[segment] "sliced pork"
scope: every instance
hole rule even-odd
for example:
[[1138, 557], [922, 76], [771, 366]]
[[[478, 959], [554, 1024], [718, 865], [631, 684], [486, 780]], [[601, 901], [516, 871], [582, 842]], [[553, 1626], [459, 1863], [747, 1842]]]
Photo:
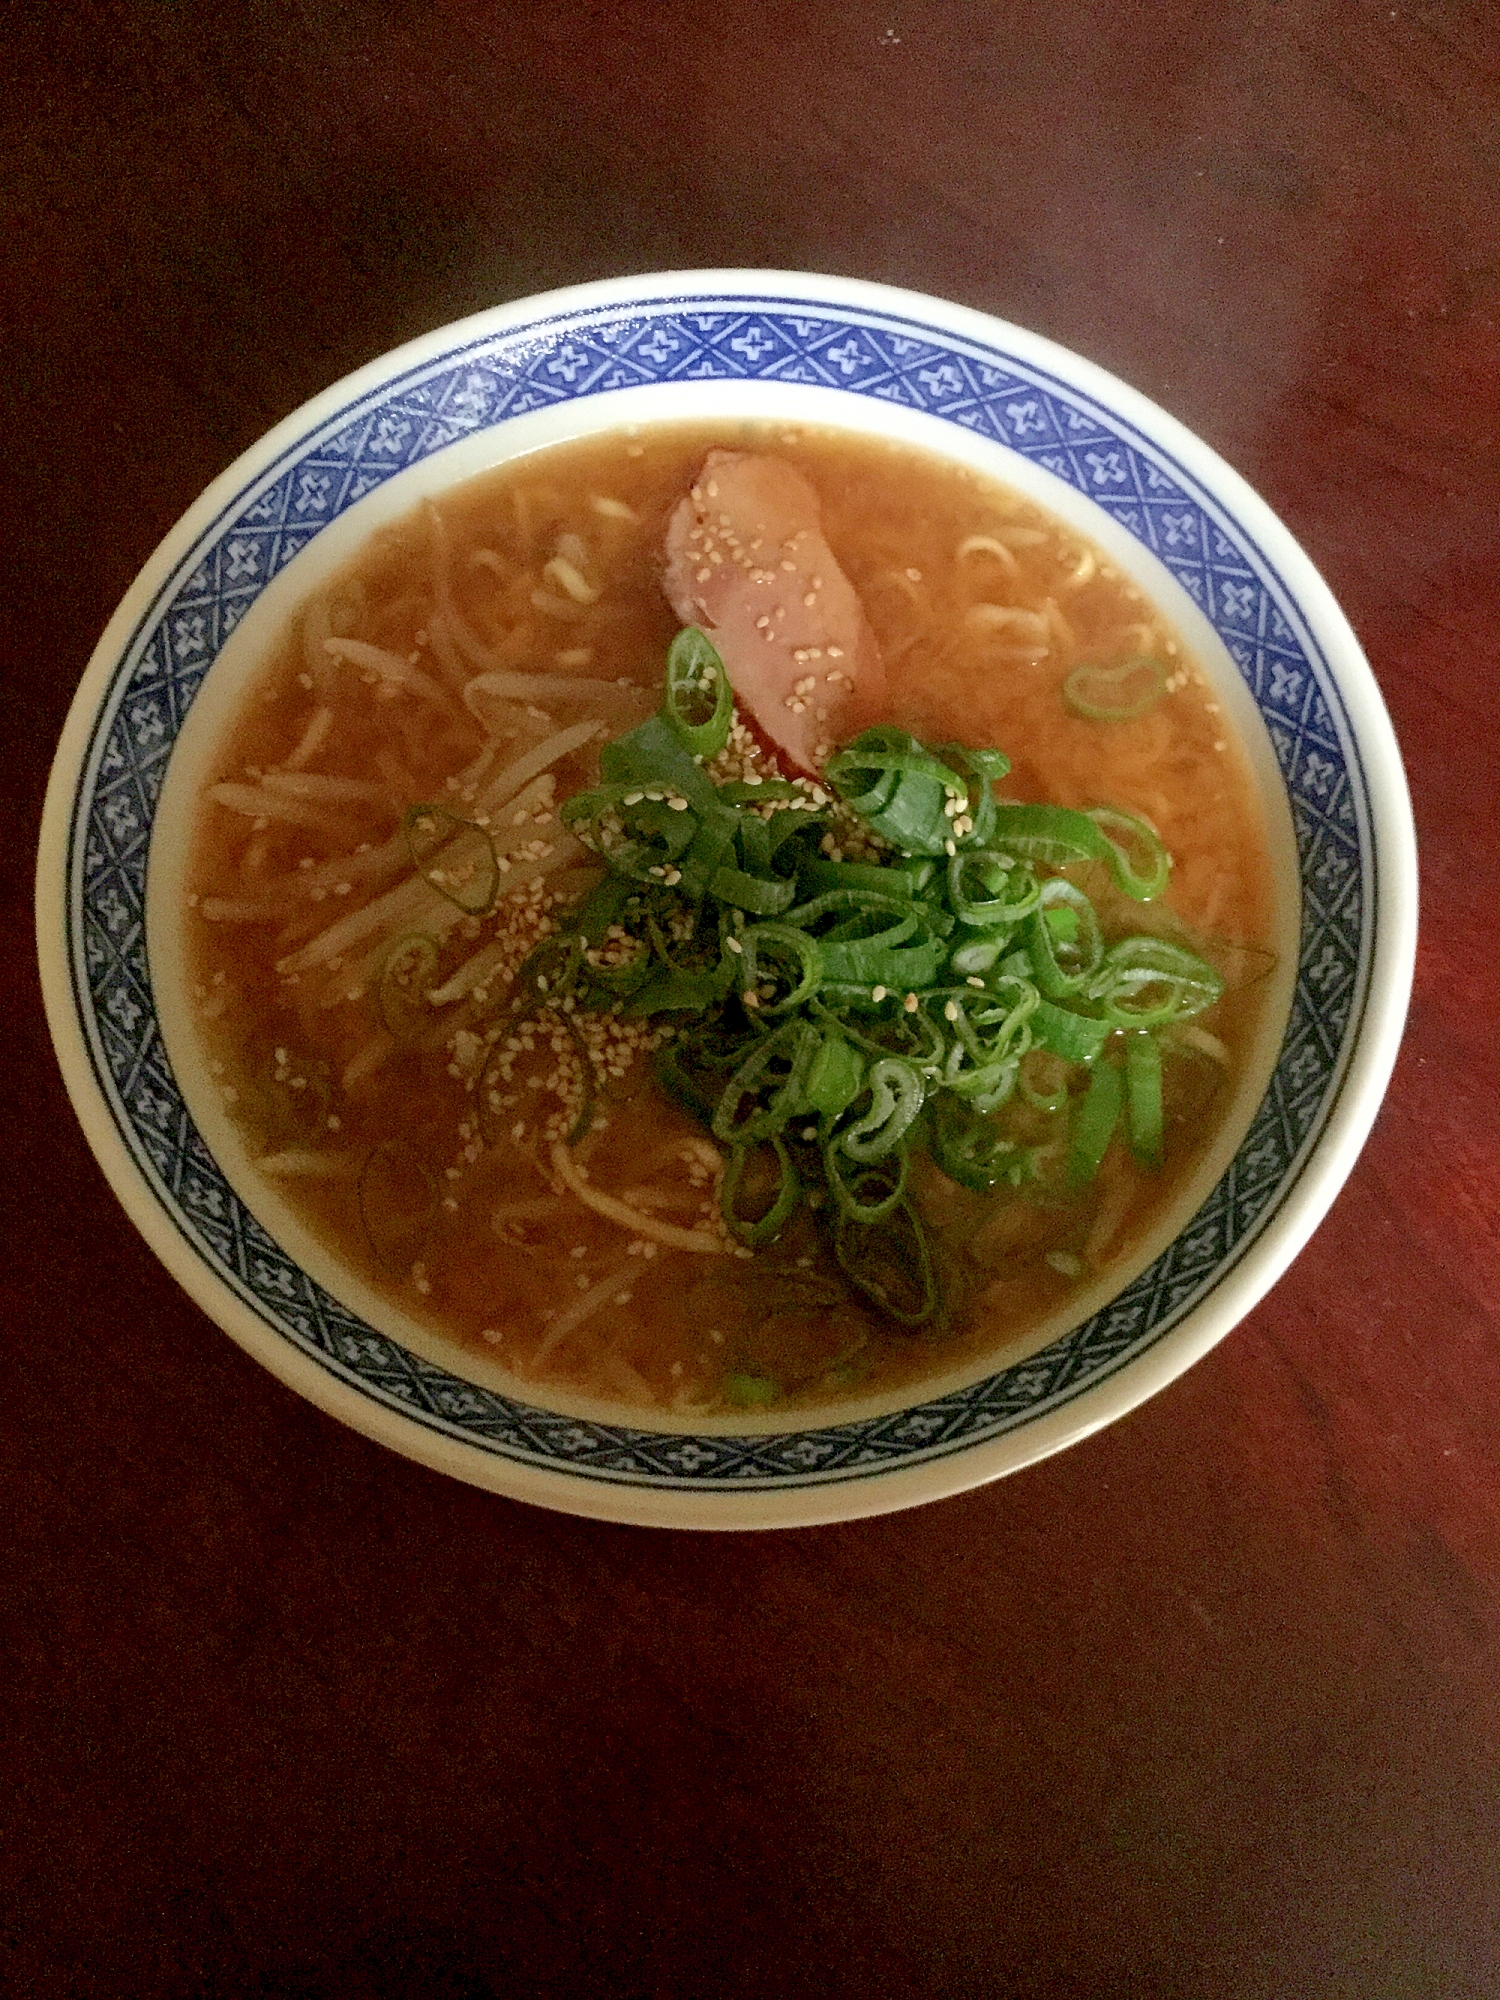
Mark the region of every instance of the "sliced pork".
[[823, 536], [819, 494], [795, 467], [772, 455], [714, 451], [668, 524], [665, 589], [681, 621], [705, 628], [721, 655], [742, 714], [779, 754], [782, 764], [807, 773], [817, 772], [831, 750], [881, 711], [885, 675], [878, 644], [860, 601]]

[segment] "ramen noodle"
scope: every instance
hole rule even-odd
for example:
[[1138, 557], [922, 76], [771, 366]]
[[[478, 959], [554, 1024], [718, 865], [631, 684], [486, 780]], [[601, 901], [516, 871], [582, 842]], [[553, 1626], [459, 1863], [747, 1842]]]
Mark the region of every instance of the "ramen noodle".
[[1206, 679], [1163, 614], [1079, 531], [967, 467], [887, 442], [785, 427], [690, 426], [595, 438], [507, 464], [382, 529], [295, 616], [243, 697], [197, 809], [186, 919], [194, 1018], [211, 1076], [263, 1179], [352, 1273], [533, 1396], [565, 1392], [672, 1416], [778, 1411], [901, 1389], [1008, 1350], [1130, 1262], [1181, 1208], [1265, 1025], [1276, 915], [1262, 814], [1246, 760]]

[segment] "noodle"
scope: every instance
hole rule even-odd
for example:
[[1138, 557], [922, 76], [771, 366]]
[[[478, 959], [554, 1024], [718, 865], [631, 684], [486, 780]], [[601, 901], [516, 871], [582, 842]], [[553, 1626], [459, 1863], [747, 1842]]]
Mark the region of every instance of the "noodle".
[[987, 554], [1001, 561], [1012, 576], [1020, 575], [1020, 566], [1014, 553], [1007, 545], [992, 535], [975, 534], [967, 537], [959, 543], [956, 552], [956, 559], [960, 564], [975, 554]]
[[[661, 588], [667, 521], [718, 437], [697, 427], [565, 445], [470, 483], [386, 526], [294, 618], [216, 753], [189, 864], [190, 1007], [221, 1092], [263, 1185], [380, 1298], [518, 1381], [676, 1419], [771, 1400], [780, 1408], [879, 1394], [988, 1365], [1114, 1282], [1175, 1222], [1261, 1028], [1272, 899], [1252, 784], [1202, 676], [1150, 604], [1074, 531], [1027, 502], [911, 449], [809, 431], [785, 451], [823, 496], [823, 530], [874, 630], [887, 683], [880, 719], [929, 743], [997, 747], [1013, 760], [1002, 798], [1082, 810], [1106, 801], [1153, 824], [1174, 855], [1167, 893], [1143, 907], [1088, 879], [1105, 933], [1191, 944], [1239, 970], [1207, 1024], [1177, 1020], [1159, 1036], [1169, 1078], [1165, 1167], [1156, 1174], [1116, 1136], [1086, 1191], [1069, 1188], [1070, 1149], [1088, 1072], [1055, 1056], [1020, 1064], [1030, 1097], [1013, 1100], [1022, 1183], [994, 1194], [958, 1183], [916, 1146], [904, 1197], [926, 1231], [946, 1300], [942, 1322], [903, 1329], [857, 1284], [863, 1258], [806, 1208], [753, 1252], [732, 1231], [769, 1213], [778, 1186], [769, 1147], [731, 1154], [669, 1088], [693, 1010], [630, 1009], [640, 930], [607, 915], [581, 945], [572, 914], [611, 869], [565, 822], [570, 799], [602, 783], [604, 747], [655, 715], [676, 621]], [[1140, 652], [1161, 664], [1161, 697], [1130, 720], [1092, 720], [1065, 705], [1062, 685], [1081, 663], [1111, 673]], [[373, 1159], [403, 1163], [392, 1184], [409, 1245], [382, 1262], [360, 1220], [359, 1193]], [[776, 775], [745, 711], [713, 782]], [[577, 998], [553, 976], [575, 951], [618, 985]], [[784, 1140], [805, 1161], [820, 1128], [797, 1115]], [[851, 859], [863, 834], [832, 821], [832, 849]], [[684, 947], [664, 915], [663, 958]]]

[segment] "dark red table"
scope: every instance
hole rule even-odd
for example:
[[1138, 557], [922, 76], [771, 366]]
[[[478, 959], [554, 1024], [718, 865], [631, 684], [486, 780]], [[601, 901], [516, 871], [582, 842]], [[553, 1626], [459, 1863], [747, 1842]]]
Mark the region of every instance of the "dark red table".
[[[977, 0], [771, 0], [732, 11], [662, 0], [11, 6], [0, 16], [5, 614], [4, 1392], [0, 1392], [0, 1989], [23, 1996], [931, 1995], [1246, 2000], [1451, 2000], [1500, 1993], [1500, 1239], [1500, 1001], [1494, 918], [1500, 891], [1500, 14], [1483, 0], [977, 4]], [[1409, 1037], [1376, 1135], [1326, 1226], [1274, 1294], [1205, 1364], [1126, 1423], [1006, 1483], [918, 1513], [794, 1536], [706, 1539], [611, 1529], [522, 1509], [405, 1464], [296, 1403], [192, 1309], [132, 1232], [92, 1165], [51, 1064], [30, 964], [28, 863], [51, 744], [98, 628], [158, 536], [224, 462], [310, 393], [404, 337], [495, 300], [616, 271], [719, 263], [830, 269], [933, 290], [1034, 326], [1107, 365], [1174, 410], [1252, 478], [1321, 564], [1365, 640], [1406, 750], [1425, 855], [1424, 937]]]

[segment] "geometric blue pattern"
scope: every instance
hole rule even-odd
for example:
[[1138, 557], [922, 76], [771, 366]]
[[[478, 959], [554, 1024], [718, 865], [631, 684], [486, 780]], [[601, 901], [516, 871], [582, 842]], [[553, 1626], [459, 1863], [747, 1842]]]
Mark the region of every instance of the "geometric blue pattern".
[[[1277, 1205], [1333, 1108], [1368, 986], [1374, 882], [1365, 784], [1332, 680], [1267, 558], [1179, 464], [1119, 415], [1027, 361], [898, 314], [750, 296], [678, 297], [572, 310], [472, 342], [390, 380], [296, 442], [204, 532], [131, 636], [99, 714], [70, 817], [70, 928], [74, 997], [103, 1094], [127, 1147], [177, 1228], [207, 1264], [287, 1340], [375, 1400], [490, 1453], [595, 1479], [677, 1489], [779, 1489], [909, 1466], [1023, 1426], [1096, 1385], [1164, 1336], [1239, 1258]], [[218, 650], [260, 591], [328, 523], [382, 482], [451, 443], [531, 410], [628, 387], [719, 378], [806, 383], [898, 402], [1002, 442], [1086, 494], [1164, 562], [1222, 637], [1264, 716], [1292, 805], [1305, 915], [1292, 1017], [1274, 1077], [1237, 1157], [1188, 1229], [1110, 1306], [1036, 1355], [971, 1387], [893, 1416], [766, 1437], [680, 1436], [566, 1418], [473, 1385], [399, 1346], [315, 1286], [237, 1200], [193, 1125], [163, 1052], [144, 947], [144, 891], [155, 804], [182, 720]]]

